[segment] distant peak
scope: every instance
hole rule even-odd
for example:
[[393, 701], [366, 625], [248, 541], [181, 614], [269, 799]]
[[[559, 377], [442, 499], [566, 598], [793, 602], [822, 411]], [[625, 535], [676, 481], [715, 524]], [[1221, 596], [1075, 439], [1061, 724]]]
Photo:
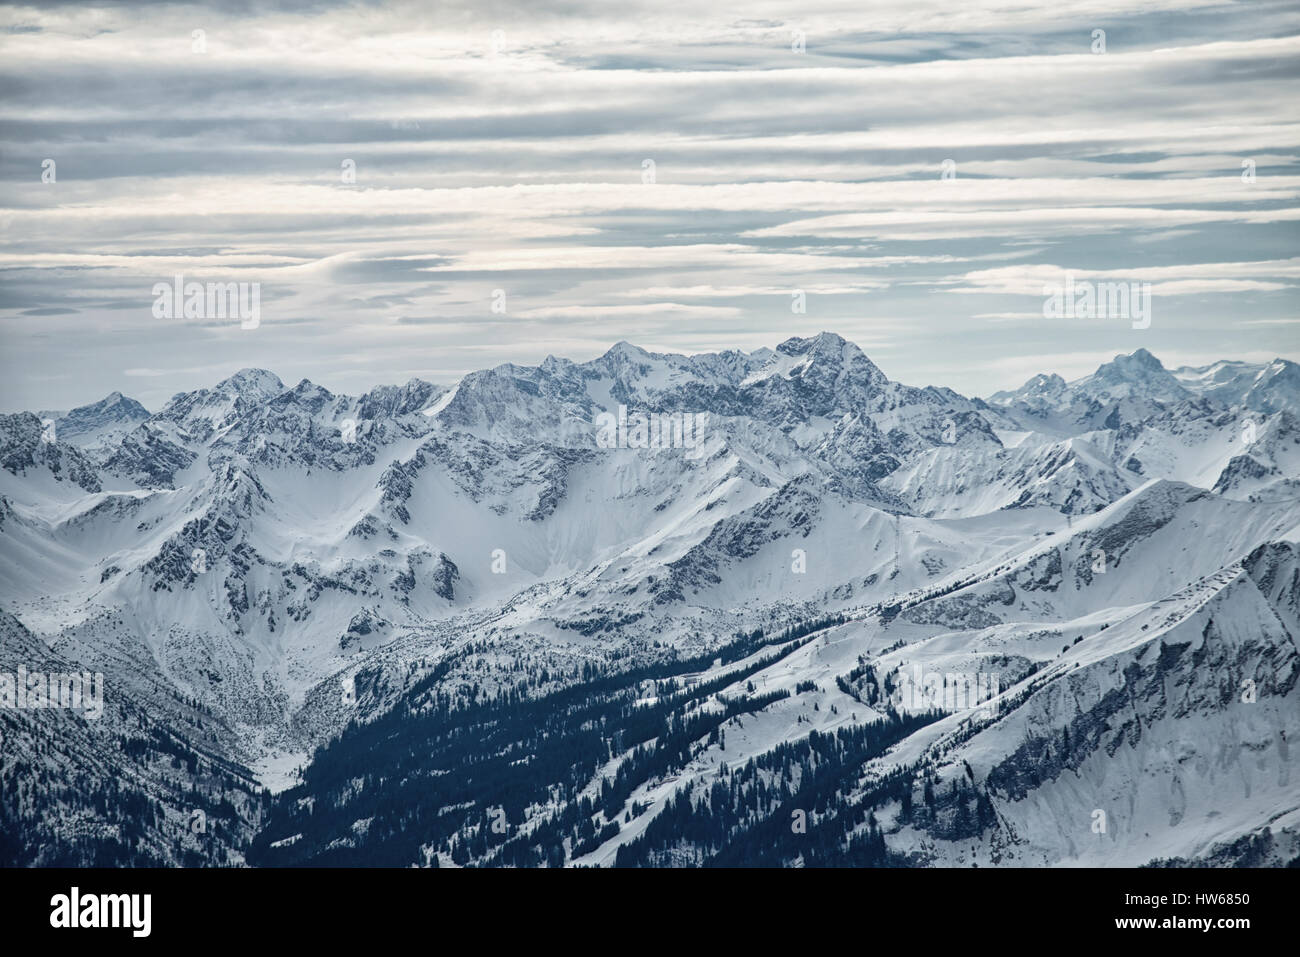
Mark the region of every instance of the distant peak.
[[1044, 374], [1040, 373], [1030, 378], [1023, 387], [1023, 391], [1033, 394], [1053, 394], [1063, 390], [1066, 386], [1065, 380], [1058, 373]]
[[1100, 379], [1110, 381], [1140, 379], [1153, 381], [1166, 379], [1175, 384], [1177, 380], [1168, 372], [1157, 358], [1144, 348], [1140, 348], [1130, 354], [1119, 354], [1110, 362], [1099, 366], [1096, 374]]
[[143, 420], [149, 417], [149, 413], [140, 403], [118, 391], [114, 391], [97, 402], [76, 408], [67, 413], [66, 418], [70, 420], [87, 420], [99, 417], [106, 417], [131, 421]]
[[804, 355], [810, 353], [821, 355], [862, 355], [861, 351], [857, 346], [835, 333], [824, 331], [813, 337], [792, 337], [779, 344], [776, 351], [788, 355]]
[[1139, 348], [1132, 353], [1129, 358], [1135, 360], [1148, 367], [1162, 369], [1164, 368], [1159, 360], [1145, 348]]
[[553, 374], [569, 368], [574, 365], [573, 361], [567, 358], [563, 358], [552, 355], [548, 355], [543, 361], [539, 368], [545, 372]]
[[1115, 357], [1110, 366], [1121, 369], [1130, 369], [1139, 368], [1154, 371], [1165, 371], [1161, 361], [1144, 348], [1139, 348], [1129, 355], [1120, 354]]
[[621, 340], [616, 343], [605, 353], [605, 357], [613, 357], [640, 358], [649, 356], [649, 353], [644, 349], [625, 340]]
[[223, 380], [215, 387], [220, 391], [237, 391], [243, 394], [252, 392], [264, 395], [277, 394], [285, 389], [282, 382], [275, 374], [263, 369], [251, 368], [244, 368]]

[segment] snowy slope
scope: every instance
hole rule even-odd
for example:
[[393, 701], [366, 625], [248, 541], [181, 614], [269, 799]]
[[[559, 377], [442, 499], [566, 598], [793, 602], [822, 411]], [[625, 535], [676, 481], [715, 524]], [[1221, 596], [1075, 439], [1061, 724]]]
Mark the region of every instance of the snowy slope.
[[[784, 750], [881, 721], [903, 737], [882, 756], [864, 749], [837, 788], [877, 807], [876, 823], [835, 833], [915, 863], [1144, 863], [1156, 857], [1211, 858], [1233, 841], [1278, 830], [1277, 859], [1294, 835], [1286, 783], [1246, 774], [1251, 798], [1228, 809], [1226, 775], [1177, 770], [1234, 740], [1261, 754], [1289, 734], [1300, 587], [1294, 560], [1300, 450], [1293, 363], [1225, 363], [1171, 372], [1143, 349], [1072, 383], [1046, 371], [1018, 390], [981, 400], [894, 383], [852, 343], [825, 333], [750, 352], [662, 356], [622, 342], [589, 363], [560, 358], [475, 372], [446, 388], [417, 380], [351, 397], [254, 369], [173, 398], [153, 415], [119, 394], [57, 418], [53, 434], [31, 413], [0, 417], [0, 608], [53, 655], [99, 672], [164, 727], [182, 729], [204, 714], [204, 747], [290, 787], [295, 765], [359, 716], [376, 718], [441, 706], [470, 713], [498, 696], [589, 695], [593, 709], [639, 705], [674, 723], [730, 715], [687, 747], [683, 764], [630, 785], [614, 836], [614, 803], [575, 828], [559, 862], [611, 864], [620, 853], [699, 862], [701, 847], [655, 845], [681, 794], [712, 788], [746, 762], [795, 760]], [[976, 734], [958, 715], [918, 728], [889, 725], [897, 714], [924, 716], [881, 690], [914, 670], [997, 675], [1007, 710]], [[1275, 672], [1257, 710], [1238, 715], [1189, 662], [1209, 656], [1235, 675], [1265, 659]], [[602, 752], [581, 787], [610, 802], [609, 783], [649, 760], [619, 738], [594, 745], [577, 724], [551, 732]], [[708, 692], [662, 696], [638, 677], [611, 699], [603, 683], [700, 658], [688, 681]], [[1129, 681], [1143, 735], [1117, 765], [1104, 727]], [[627, 442], [639, 416], [691, 417], [690, 441]], [[528, 818], [540, 839], [578, 806], [557, 780]], [[1037, 746], [1068, 729], [1073, 743], [1055, 776], [1027, 783], [1021, 767], [1044, 762]], [[469, 823], [410, 855], [490, 855]], [[966, 783], [905, 814], [896, 802], [903, 775], [943, 792], [955, 774]], [[733, 661], [709, 657], [739, 636], [774, 635], [796, 628], [773, 664], [767, 639]], [[1073, 831], [1078, 815], [1104, 806], [1116, 818], [1110, 846]], [[1181, 805], [1176, 833], [1152, 828]], [[607, 422], [629, 425], [609, 448]], [[739, 828], [760, 823], [747, 804]], [[1186, 692], [1173, 708], [1169, 681]]]

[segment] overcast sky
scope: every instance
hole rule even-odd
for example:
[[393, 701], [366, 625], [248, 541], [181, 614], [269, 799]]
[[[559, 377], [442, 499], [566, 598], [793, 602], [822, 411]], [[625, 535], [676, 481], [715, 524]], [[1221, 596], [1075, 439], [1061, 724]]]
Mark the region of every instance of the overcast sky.
[[[1171, 367], [1228, 358], [1300, 358], [1300, 4], [1182, 0], [1075, 0], [1031, 10], [1020, 0], [757, 0], [728, 13], [709, 3], [657, 0], [348, 4], [249, 1], [230, 13], [195, 5], [142, 3], [0, 7], [0, 409], [70, 409], [118, 389], [156, 410], [170, 396], [251, 366], [351, 393], [417, 376], [448, 385], [468, 370], [556, 355], [588, 360], [624, 338], [653, 351], [748, 350], [828, 329], [857, 342], [892, 379], [983, 396], [1041, 372], [1083, 375], [1114, 355], [1145, 346]], [[1152, 283], [1151, 327], [1119, 319], [1044, 319], [1042, 287], [1070, 270], [1078, 278]], [[261, 322], [154, 317], [152, 287], [179, 274], [196, 281], [261, 283]], [[791, 312], [793, 290], [806, 293], [806, 313]], [[42, 182], [44, 160], [54, 159], [55, 182]], [[504, 312], [492, 312], [494, 290], [504, 291]]]

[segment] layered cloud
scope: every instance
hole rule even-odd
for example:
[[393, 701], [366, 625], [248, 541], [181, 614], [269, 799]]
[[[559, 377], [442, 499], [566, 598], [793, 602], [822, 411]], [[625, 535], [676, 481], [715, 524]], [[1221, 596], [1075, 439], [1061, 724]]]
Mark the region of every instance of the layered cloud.
[[[497, 361], [536, 362], [550, 352], [584, 359], [622, 338], [660, 349], [752, 348], [827, 328], [863, 343], [891, 376], [982, 393], [1017, 383], [993, 375], [1049, 370], [1059, 356], [1148, 349], [1192, 357], [1297, 353], [1297, 192], [1300, 188], [1300, 13], [1293, 4], [1092, 0], [1063, 10], [1005, 2], [749, 3], [741, 14], [676, 3], [578, 3], [548, 5], [253, 3], [230, 9], [179, 4], [7, 6], [0, 15], [0, 220], [0, 339], [4, 347], [3, 407], [68, 408], [122, 387], [153, 406], [205, 370], [212, 378], [252, 364], [348, 390], [417, 375], [443, 381]], [[1156, 302], [1150, 329], [1093, 320], [1043, 321], [1041, 287], [1063, 273], [1151, 283]], [[256, 329], [205, 318], [156, 319], [151, 288], [180, 275], [199, 282], [260, 282], [263, 319]]]

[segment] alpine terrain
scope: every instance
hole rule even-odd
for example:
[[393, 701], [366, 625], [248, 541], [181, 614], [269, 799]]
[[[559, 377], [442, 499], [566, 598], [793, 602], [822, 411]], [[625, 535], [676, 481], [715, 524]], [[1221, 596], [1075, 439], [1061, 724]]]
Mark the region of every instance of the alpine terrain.
[[0, 415], [0, 863], [11, 865], [836, 866], [1283, 865], [1300, 860], [1300, 369], [1285, 359], [1170, 369], [1142, 348], [1071, 382], [1045, 369], [1019, 389], [979, 398], [892, 382], [855, 344], [828, 332], [752, 352], [661, 356], [622, 341], [589, 363], [558, 358], [473, 372], [447, 388], [416, 380], [349, 396], [252, 368], [176, 396], [154, 412], [118, 392], [85, 408]]

